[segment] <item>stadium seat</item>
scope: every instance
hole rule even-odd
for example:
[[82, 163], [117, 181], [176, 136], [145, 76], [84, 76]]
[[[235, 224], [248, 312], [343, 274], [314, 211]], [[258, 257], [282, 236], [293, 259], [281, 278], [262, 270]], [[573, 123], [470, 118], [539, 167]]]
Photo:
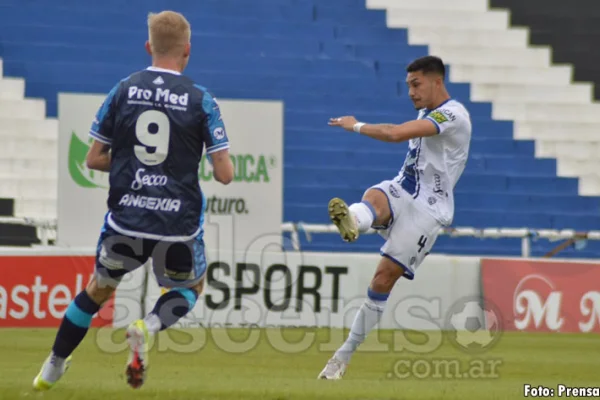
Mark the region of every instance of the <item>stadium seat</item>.
[[[332, 116], [351, 113], [369, 122], [399, 122], [416, 117], [404, 83], [405, 67], [412, 59], [432, 53], [442, 56], [449, 65], [449, 91], [470, 110], [474, 127], [470, 159], [464, 176], [457, 186], [457, 211], [454, 226], [557, 228], [591, 229], [598, 221], [599, 199], [580, 194], [600, 194], [600, 182], [593, 176], [581, 178], [582, 173], [597, 165], [584, 156], [573, 158], [571, 149], [597, 155], [595, 115], [597, 107], [590, 104], [591, 84], [572, 85], [570, 66], [551, 66], [551, 52], [548, 48], [533, 49], [526, 46], [527, 30], [509, 30], [509, 14], [503, 10], [490, 10], [462, 0], [430, 14], [421, 12], [429, 3], [439, 5], [441, 1], [418, 2], [383, 0], [369, 1], [370, 11], [362, 0], [255, 0], [251, 4], [243, 0], [210, 0], [199, 3], [189, 0], [178, 2], [178, 11], [184, 12], [193, 26], [193, 53], [187, 73], [222, 98], [279, 99], [285, 101], [285, 134], [284, 221], [327, 223], [326, 202], [334, 195], [357, 201], [368, 186], [392, 177], [401, 168], [407, 144], [389, 145], [328, 129], [325, 122]], [[6, 144], [0, 149], [2, 190], [0, 196], [16, 198], [18, 215], [55, 216], [56, 192], [57, 92], [105, 93], [122, 77], [146, 66], [148, 59], [142, 47], [146, 33], [144, 26], [146, 11], [163, 8], [158, 0], [147, 1], [144, 8], [125, 2], [79, 3], [63, 0], [26, 10], [19, 0], [4, 0], [0, 5], [0, 54], [5, 78], [0, 79], [0, 135]], [[440, 238], [434, 250], [438, 253], [520, 255], [520, 240], [489, 240]], [[377, 251], [382, 241], [375, 235], [362, 238], [359, 244], [345, 245], [337, 235], [320, 234], [302, 243], [306, 250], [334, 251]], [[565, 256], [600, 255], [600, 247], [590, 243], [586, 252], [565, 251]], [[553, 245], [539, 241], [533, 245], [534, 256], [546, 253]], [[527, 108], [513, 102], [517, 98], [527, 100]], [[547, 100], [543, 106], [535, 106], [540, 99]], [[384, 11], [393, 2], [394, 8]]]

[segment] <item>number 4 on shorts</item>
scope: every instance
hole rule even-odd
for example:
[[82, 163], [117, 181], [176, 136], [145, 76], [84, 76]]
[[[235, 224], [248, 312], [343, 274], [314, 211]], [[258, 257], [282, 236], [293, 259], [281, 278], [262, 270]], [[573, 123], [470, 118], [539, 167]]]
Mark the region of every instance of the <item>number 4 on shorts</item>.
[[423, 235], [422, 235], [419, 240], [418, 243], [419, 248], [418, 252], [420, 253], [422, 251], [425, 246], [427, 241], [427, 237], [426, 237]]

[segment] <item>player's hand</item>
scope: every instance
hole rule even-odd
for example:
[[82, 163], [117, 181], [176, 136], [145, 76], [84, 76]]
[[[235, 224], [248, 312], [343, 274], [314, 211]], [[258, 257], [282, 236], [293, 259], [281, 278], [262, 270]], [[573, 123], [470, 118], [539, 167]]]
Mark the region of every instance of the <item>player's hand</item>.
[[331, 126], [337, 126], [349, 131], [353, 131], [353, 129], [354, 125], [358, 122], [356, 118], [353, 116], [342, 116], [344, 117], [335, 118], [331, 118], [329, 121], [328, 125]]

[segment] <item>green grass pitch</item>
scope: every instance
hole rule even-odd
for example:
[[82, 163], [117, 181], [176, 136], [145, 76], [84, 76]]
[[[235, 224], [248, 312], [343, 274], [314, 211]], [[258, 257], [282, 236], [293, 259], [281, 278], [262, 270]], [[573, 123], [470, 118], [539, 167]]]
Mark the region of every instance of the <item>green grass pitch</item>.
[[[132, 390], [125, 384], [123, 373], [127, 355], [124, 345], [124, 330], [92, 330], [74, 354], [71, 368], [59, 383], [50, 392], [36, 393], [31, 388], [31, 383], [48, 353], [55, 334], [54, 329], [1, 329], [0, 334], [0, 399], [62, 399], [106, 400], [155, 399], [246, 399], [266, 400], [303, 399], [490, 399], [523, 399], [523, 384], [544, 385], [555, 388], [559, 383], [579, 387], [599, 385], [600, 359], [597, 355], [600, 347], [600, 336], [594, 335], [504, 333], [495, 346], [485, 353], [467, 353], [456, 348], [444, 337], [439, 345], [428, 348], [431, 343], [424, 334], [383, 331], [373, 333], [353, 358], [346, 375], [342, 381], [318, 381], [316, 377], [334, 350], [344, 339], [345, 331], [324, 329], [251, 330], [243, 329], [178, 329], [162, 333], [153, 341], [147, 382], [140, 390]], [[418, 345], [418, 352], [398, 351], [407, 340]]]

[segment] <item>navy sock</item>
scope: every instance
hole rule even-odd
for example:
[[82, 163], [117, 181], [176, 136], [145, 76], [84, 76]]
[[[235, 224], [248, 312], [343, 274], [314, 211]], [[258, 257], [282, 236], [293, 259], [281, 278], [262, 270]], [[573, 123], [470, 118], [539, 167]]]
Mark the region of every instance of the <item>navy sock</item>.
[[85, 290], [76, 296], [69, 306], [64, 316], [58, 331], [52, 350], [54, 354], [60, 357], [65, 358], [69, 356], [81, 342], [85, 336], [91, 324], [93, 315], [99, 311], [100, 306], [92, 300]]
[[161, 331], [166, 329], [174, 324], [188, 313], [195, 306], [198, 296], [198, 294], [194, 290], [187, 288], [175, 288], [164, 294], [158, 299], [151, 313], [157, 315], [161, 323]]

